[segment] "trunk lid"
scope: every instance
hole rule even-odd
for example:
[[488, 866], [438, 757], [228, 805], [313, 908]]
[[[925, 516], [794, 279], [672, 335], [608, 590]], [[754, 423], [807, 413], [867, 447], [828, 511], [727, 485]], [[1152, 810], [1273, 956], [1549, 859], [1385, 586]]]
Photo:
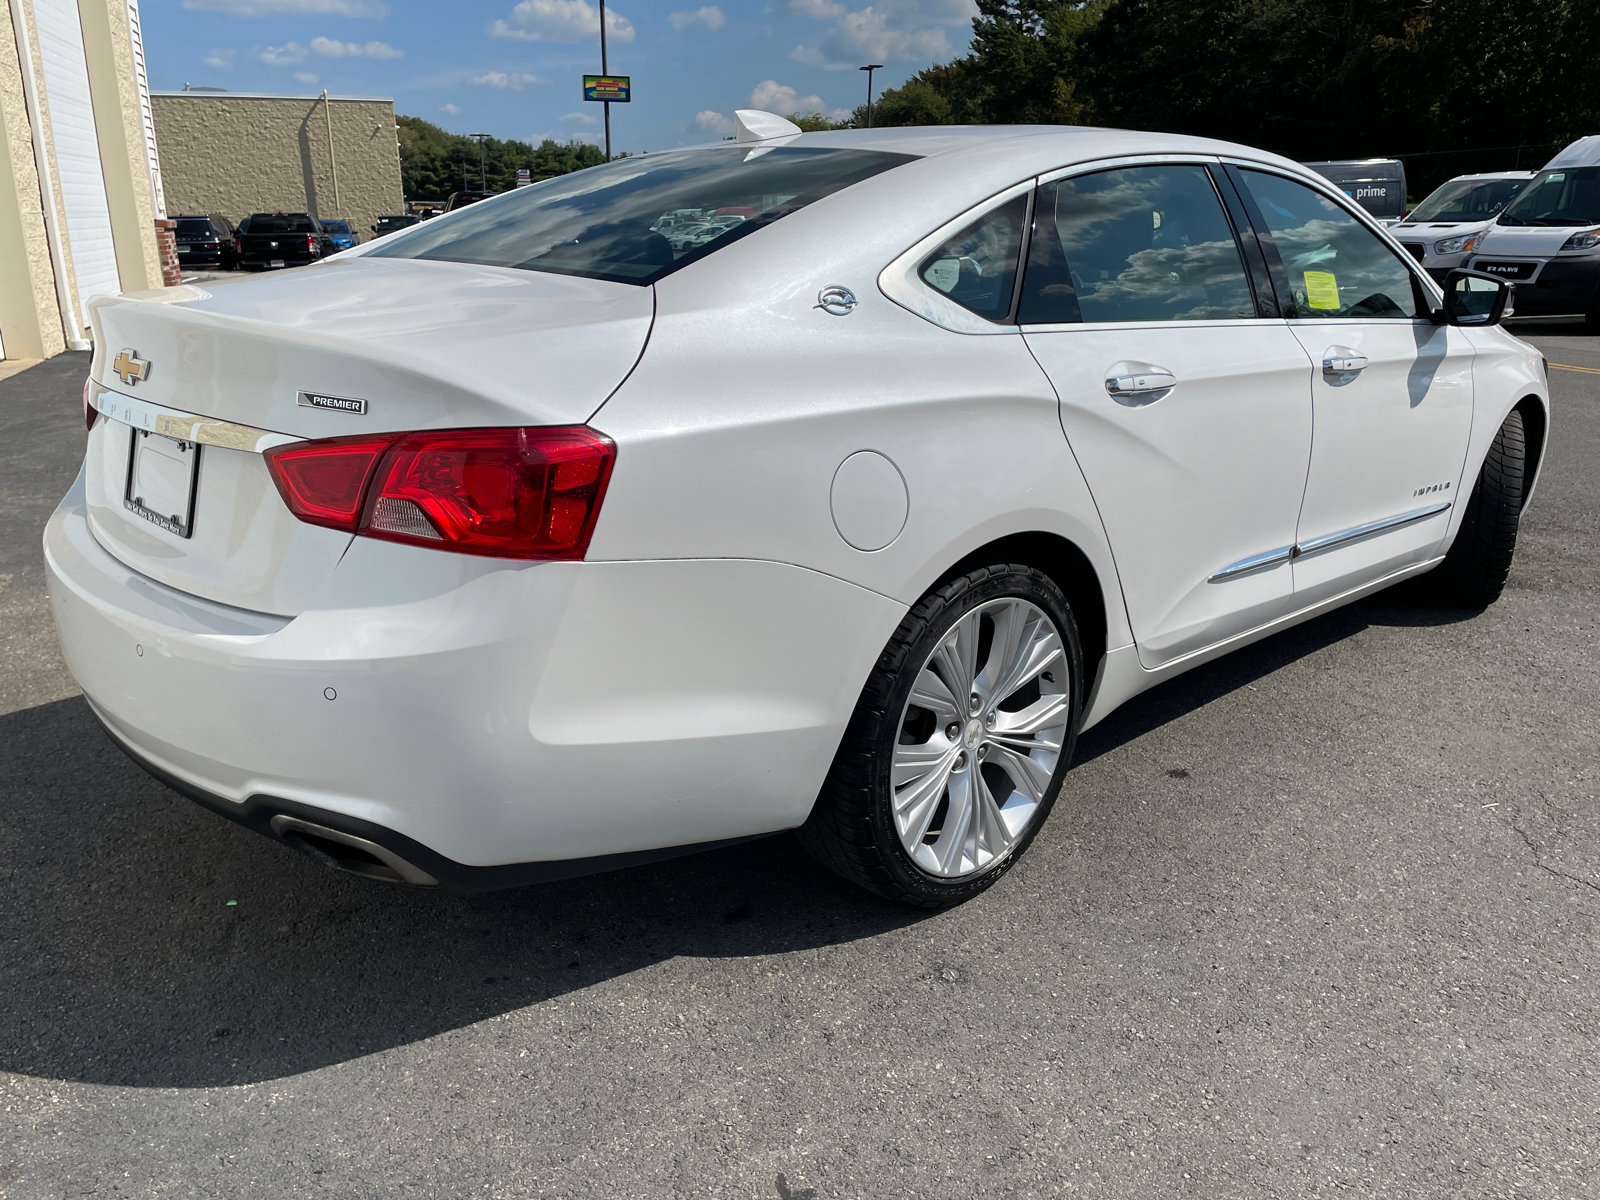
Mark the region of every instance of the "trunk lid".
[[[653, 289], [549, 274], [460, 264], [356, 257], [261, 278], [165, 289], [91, 302], [97, 352], [90, 374], [112, 392], [167, 409], [305, 439], [436, 428], [583, 423], [632, 369], [645, 344], [653, 314]], [[132, 569], [169, 586], [236, 607], [293, 616], [323, 589], [350, 540], [348, 535], [298, 522], [282, 502], [258, 452], [202, 445], [194, 481], [193, 520], [187, 535], [142, 516], [128, 491], [137, 417], [129, 417], [110, 396], [89, 444], [86, 466], [90, 525], [101, 544]], [[365, 403], [308, 408], [301, 394]], [[149, 364], [142, 377], [125, 369], [129, 361]]]

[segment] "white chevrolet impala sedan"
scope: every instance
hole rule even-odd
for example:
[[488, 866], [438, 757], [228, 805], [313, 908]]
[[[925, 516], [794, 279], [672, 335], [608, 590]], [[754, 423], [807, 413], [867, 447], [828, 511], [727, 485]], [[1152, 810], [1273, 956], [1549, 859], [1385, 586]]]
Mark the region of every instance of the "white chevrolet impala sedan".
[[85, 466], [44, 533], [51, 596], [64, 654], [95, 713], [134, 760], [199, 803], [340, 868], [374, 878], [472, 892], [599, 870], [790, 829], [832, 869], [885, 896], [928, 908], [963, 900], [995, 882], [1033, 840], [1061, 792], [1077, 734], [1146, 688], [1227, 651], [1422, 572], [1440, 604], [1481, 607], [1498, 597], [1547, 437], [1548, 387], [1539, 354], [1501, 329], [1509, 285], [1464, 271], [1438, 286], [1360, 208], [1302, 166], [1243, 146], [1152, 133], [1047, 127], [897, 129], [804, 134], [773, 116], [743, 113], [737, 141], [631, 158], [520, 189], [292, 273], [108, 298], [96, 303]]

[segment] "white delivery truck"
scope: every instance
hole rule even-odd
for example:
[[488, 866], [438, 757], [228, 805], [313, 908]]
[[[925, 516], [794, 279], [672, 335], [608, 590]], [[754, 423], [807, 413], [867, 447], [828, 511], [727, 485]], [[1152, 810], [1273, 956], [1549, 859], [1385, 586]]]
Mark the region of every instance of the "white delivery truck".
[[1450, 270], [1466, 264], [1481, 237], [1497, 215], [1536, 174], [1532, 171], [1461, 175], [1441, 185], [1390, 230], [1429, 274], [1442, 283]]
[[1562, 151], [1528, 182], [1485, 231], [1471, 261], [1471, 268], [1515, 282], [1514, 320], [1582, 319], [1589, 332], [1600, 333], [1600, 134], [1579, 139]]

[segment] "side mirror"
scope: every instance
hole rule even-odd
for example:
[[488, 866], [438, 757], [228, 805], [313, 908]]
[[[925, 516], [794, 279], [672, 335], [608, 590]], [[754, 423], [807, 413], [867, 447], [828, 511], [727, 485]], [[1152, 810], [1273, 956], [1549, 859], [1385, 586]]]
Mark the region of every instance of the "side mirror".
[[1444, 283], [1445, 304], [1444, 323], [1459, 326], [1488, 326], [1497, 324], [1513, 313], [1513, 285], [1508, 281], [1479, 271], [1459, 268], [1449, 272]]

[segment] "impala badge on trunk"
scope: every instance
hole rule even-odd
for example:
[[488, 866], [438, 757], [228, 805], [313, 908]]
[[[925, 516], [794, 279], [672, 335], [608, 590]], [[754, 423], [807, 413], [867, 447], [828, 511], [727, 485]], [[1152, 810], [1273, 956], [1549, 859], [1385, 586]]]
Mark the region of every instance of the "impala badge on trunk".
[[298, 404], [302, 407], [339, 411], [357, 414], [365, 414], [367, 410], [367, 402], [363, 399], [343, 398], [304, 392], [298, 392]]

